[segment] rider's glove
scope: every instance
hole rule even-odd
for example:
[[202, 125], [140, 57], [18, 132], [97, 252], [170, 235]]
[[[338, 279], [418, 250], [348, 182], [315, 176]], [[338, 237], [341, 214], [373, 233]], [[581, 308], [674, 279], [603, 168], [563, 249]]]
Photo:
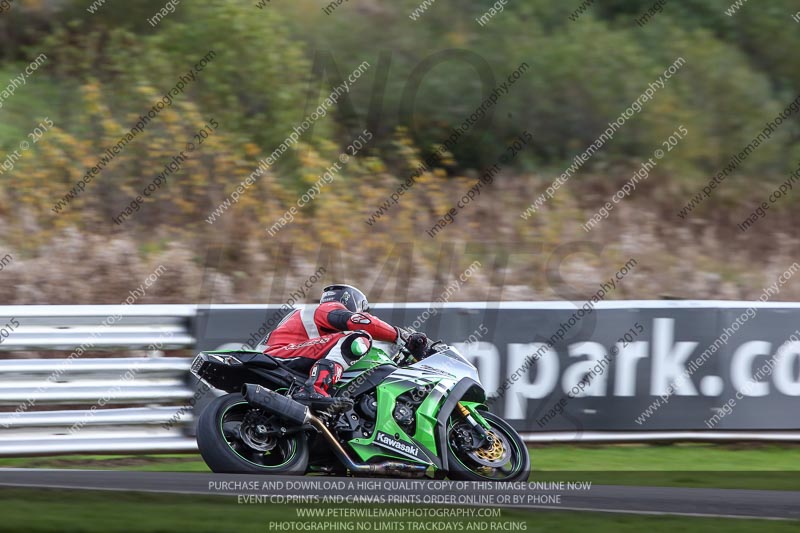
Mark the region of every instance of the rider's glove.
[[424, 333], [414, 332], [409, 335], [405, 343], [405, 347], [412, 356], [418, 360], [424, 359], [427, 354], [428, 341], [427, 337]]

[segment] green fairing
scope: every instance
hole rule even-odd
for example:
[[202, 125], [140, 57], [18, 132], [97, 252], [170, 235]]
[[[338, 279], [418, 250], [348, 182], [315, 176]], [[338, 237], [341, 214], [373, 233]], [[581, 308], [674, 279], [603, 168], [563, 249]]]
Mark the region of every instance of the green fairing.
[[[411, 444], [421, 445], [433, 456], [439, 456], [435, 435], [437, 416], [447, 398], [447, 394], [429, 394], [416, 411], [416, 429], [412, 439], [397, 423], [393, 415], [398, 398], [402, 395], [421, 385], [432, 391], [439, 385], [450, 392], [458, 380], [444, 378], [440, 374], [426, 373], [413, 380], [398, 376], [396, 380], [383, 381], [376, 389], [376, 396], [378, 408], [375, 430], [369, 437], [352, 439], [348, 443], [362, 461], [368, 461], [377, 457], [394, 459], [399, 458], [423, 464], [434, 466], [430, 461], [423, 459], [416, 460], [404, 455], [397, 453], [375, 444], [378, 431], [392, 435], [398, 440]], [[381, 350], [375, 348], [350, 367], [338, 385], [341, 387], [378, 366], [389, 364], [395, 365], [387, 354]], [[472, 402], [464, 402], [482, 426], [489, 427], [485, 419], [476, 411], [483, 404]]]
[[[435, 438], [436, 418], [442, 406], [447, 398], [447, 396], [437, 397], [431, 394], [419, 407], [416, 414], [416, 431], [414, 438], [421, 444], [438, 457], [438, 453]], [[449, 391], [455, 383], [450, 380], [441, 379], [436, 384], [445, 381], [449, 382], [447, 385]]]
[[[355, 377], [355, 373], [363, 373], [379, 365], [388, 364], [394, 365], [394, 363], [388, 355], [382, 350], [373, 347], [369, 352], [354, 363], [346, 370], [345, 374]], [[350, 379], [345, 379], [344, 375], [337, 385], [340, 387], [348, 383]]]
[[[376, 457], [396, 458], [401, 457], [405, 460], [409, 460], [417, 463], [430, 464], [428, 460], [416, 460], [404, 455], [396, 453], [374, 444], [378, 430], [393, 436], [398, 440], [414, 445], [405, 431], [398, 425], [393, 416], [393, 412], [398, 396], [414, 388], [415, 384], [404, 385], [392, 383], [379, 385], [377, 389], [377, 395], [378, 411], [376, 421], [376, 429], [370, 437], [354, 439], [348, 442], [361, 460], [366, 461]], [[422, 442], [431, 452], [435, 453], [435, 445], [432, 447]]]

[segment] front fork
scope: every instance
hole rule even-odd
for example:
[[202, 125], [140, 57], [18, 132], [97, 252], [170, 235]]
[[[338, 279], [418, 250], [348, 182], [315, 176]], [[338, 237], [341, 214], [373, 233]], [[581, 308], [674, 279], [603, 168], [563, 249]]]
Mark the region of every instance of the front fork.
[[465, 421], [470, 424], [473, 430], [481, 437], [481, 441], [477, 448], [481, 448], [490, 444], [490, 438], [487, 430], [489, 430], [490, 426], [486, 420], [478, 413], [477, 407], [479, 404], [472, 402], [458, 402], [456, 409]]

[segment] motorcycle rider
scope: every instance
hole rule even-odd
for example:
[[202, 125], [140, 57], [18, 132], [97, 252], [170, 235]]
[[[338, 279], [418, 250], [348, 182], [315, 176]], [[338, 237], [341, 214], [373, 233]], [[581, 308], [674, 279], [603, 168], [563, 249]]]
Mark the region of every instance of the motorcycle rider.
[[307, 305], [288, 314], [261, 343], [263, 353], [284, 360], [287, 366], [301, 372], [309, 372], [309, 377], [301, 391], [293, 396], [294, 400], [310, 404], [315, 408], [322, 409], [337, 403], [330, 393], [346, 368], [370, 350], [373, 339], [397, 344], [404, 347], [417, 359], [425, 358], [428, 341], [424, 333], [408, 332], [401, 328], [395, 327], [368, 313], [369, 303], [363, 292], [353, 286], [342, 284], [334, 284], [324, 288], [319, 304]]

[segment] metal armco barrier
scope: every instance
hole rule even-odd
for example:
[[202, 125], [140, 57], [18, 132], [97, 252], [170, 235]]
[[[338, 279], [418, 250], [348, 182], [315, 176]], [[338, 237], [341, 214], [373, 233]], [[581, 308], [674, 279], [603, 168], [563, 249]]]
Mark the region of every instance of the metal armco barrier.
[[[660, 440], [800, 440], [800, 304], [711, 301], [603, 301], [577, 315], [584, 305], [567, 302], [451, 303], [431, 309], [427, 303], [375, 304], [372, 312], [393, 324], [423, 323], [419, 329], [459, 347], [478, 367], [493, 410], [506, 418], [532, 442], [574, 441], [617, 442]], [[221, 305], [202, 308], [184, 305], [125, 306], [0, 306], [0, 328], [14, 318], [13, 330], [0, 333], [0, 351], [59, 350], [61, 359], [0, 359], [0, 455], [38, 455], [65, 453], [170, 453], [197, 450], [191, 432], [194, 383], [188, 376], [189, 359], [164, 357], [92, 359], [75, 356], [75, 350], [150, 349], [213, 349], [236, 348], [256, 337], [281, 313], [280, 306]]]
[[84, 352], [112, 350], [146, 350], [156, 354], [165, 349], [193, 349], [196, 343], [193, 333], [194, 306], [38, 306], [0, 307], [0, 341], [1, 351], [36, 350], [59, 351], [60, 359], [3, 359], [0, 364], [0, 456], [24, 456], [75, 453], [163, 453], [195, 451], [195, 439], [184, 429], [193, 422], [192, 410], [182, 407], [194, 393], [194, 383], [188, 379], [189, 358], [149, 357], [89, 358]]
[[[0, 414], [0, 455], [42, 455], [64, 453], [130, 453], [191, 451], [196, 449], [195, 442], [183, 429], [193, 421], [192, 410], [179, 407], [194, 395], [194, 388], [187, 378], [190, 360], [186, 358], [149, 358], [0, 360], [0, 405], [8, 410]], [[83, 408], [41, 411], [33, 409], [77, 405]], [[141, 405], [145, 407], [115, 407], [120, 405]], [[168, 426], [171, 419], [177, 422]]]
[[[154, 344], [163, 343], [165, 349], [193, 347], [195, 341], [191, 330], [196, 311], [196, 306], [176, 305], [101, 305], [97, 306], [0, 306], [0, 327], [11, 331], [0, 340], [0, 351], [21, 350], [62, 350], [68, 353], [84, 345], [93, 349], [145, 349]], [[13, 318], [19, 325], [14, 328]]]
[[146, 404], [187, 399], [192, 396], [193, 390], [185, 385], [190, 361], [186, 358], [157, 358], [8, 360], [0, 361], [0, 374], [4, 383], [0, 391], [0, 405], [13, 406], [29, 403], [39, 405], [89, 403], [105, 399], [105, 403]]

